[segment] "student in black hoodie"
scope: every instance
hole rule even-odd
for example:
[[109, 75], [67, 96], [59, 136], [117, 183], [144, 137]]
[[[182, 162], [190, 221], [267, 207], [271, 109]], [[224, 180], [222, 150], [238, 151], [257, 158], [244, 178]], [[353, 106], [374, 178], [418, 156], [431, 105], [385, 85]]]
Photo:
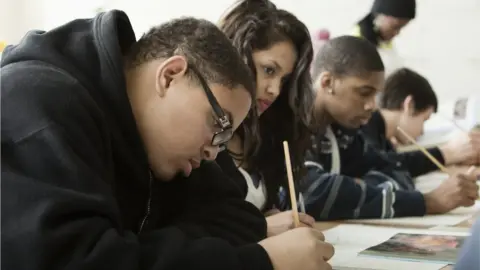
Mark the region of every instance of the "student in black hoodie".
[[[363, 39], [350, 36], [342, 36], [334, 39], [326, 43], [314, 62], [314, 79], [317, 95], [315, 102], [315, 115], [319, 130], [318, 134], [314, 136], [311, 152], [306, 163], [308, 170], [307, 176], [302, 182], [307, 213], [319, 219], [384, 218], [442, 213], [449, 211], [457, 207], [473, 205], [477, 196], [477, 187], [473, 175], [453, 175], [439, 187], [430, 193], [424, 194], [406, 187], [401, 188], [392, 181], [382, 181], [380, 186], [368, 184], [375, 178], [389, 179], [382, 171], [392, 165], [388, 159], [368, 153], [374, 151], [357, 136], [359, 127], [368, 122], [375, 107], [375, 96], [379, 90], [383, 88], [384, 80], [383, 65], [380, 57], [374, 46]], [[406, 180], [405, 187], [409, 184]]]
[[[1, 64], [2, 134], [2, 269], [273, 269], [289, 269], [307, 264], [320, 265], [324, 260], [312, 255], [317, 253], [324, 237], [315, 231], [302, 228], [265, 240], [266, 226], [263, 216], [251, 205], [247, 203], [239, 190], [214, 162], [205, 162], [196, 170], [202, 160], [214, 160], [221, 145], [225, 144], [249, 111], [254, 90], [252, 76], [236, 50], [216, 26], [206, 21], [189, 18], [174, 20], [153, 28], [137, 41], [127, 16], [122, 11], [111, 11], [89, 19], [76, 20], [47, 32], [30, 31], [18, 45], [6, 47]], [[284, 252], [292, 255], [285, 259]]]
[[[397, 125], [415, 139], [422, 134], [425, 121], [429, 119], [432, 114], [437, 111], [438, 103], [436, 95], [428, 80], [413, 70], [406, 68], [401, 68], [387, 78], [384, 89], [380, 94], [379, 105], [379, 110], [375, 111], [368, 123], [361, 128], [362, 135], [372, 147], [386, 154], [391, 161], [400, 164], [402, 169], [406, 171], [413, 177], [419, 176], [438, 169], [439, 168], [419, 150], [401, 153], [397, 153], [395, 149], [397, 145], [406, 145], [411, 143], [397, 129]], [[472, 165], [477, 162], [477, 156], [480, 151], [480, 132], [473, 131], [469, 134], [462, 132], [443, 145], [427, 149], [436, 159], [445, 165], [463, 164]]]
[[[251, 117], [244, 121], [227, 146], [228, 151], [219, 155], [217, 161], [228, 174], [239, 183], [246, 195], [246, 199], [267, 215], [267, 235], [272, 236], [293, 228], [293, 217], [290, 208], [282, 141], [286, 140], [289, 144], [294, 172], [294, 179], [301, 179], [305, 152], [309, 144], [309, 123], [313, 101], [313, 91], [308, 67], [312, 60], [312, 45], [307, 27], [288, 11], [277, 9], [272, 2], [265, 0], [243, 0], [234, 5], [221, 20], [220, 27], [242, 54], [256, 76], [256, 104], [252, 108]], [[300, 221], [306, 226], [314, 226], [314, 218], [300, 212]], [[258, 117], [258, 129], [255, 123]]]

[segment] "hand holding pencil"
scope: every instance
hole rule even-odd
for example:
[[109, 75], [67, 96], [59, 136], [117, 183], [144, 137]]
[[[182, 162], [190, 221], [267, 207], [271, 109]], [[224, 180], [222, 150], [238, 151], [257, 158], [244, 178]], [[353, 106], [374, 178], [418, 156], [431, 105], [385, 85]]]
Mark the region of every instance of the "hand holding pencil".
[[295, 189], [293, 182], [293, 176], [291, 168], [289, 151], [287, 142], [284, 142], [285, 157], [289, 184], [290, 196], [292, 207], [291, 211], [270, 215], [269, 218], [276, 215], [286, 214], [290, 218], [294, 219], [294, 228], [283, 233], [267, 238], [259, 243], [266, 251], [269, 256], [275, 270], [288, 270], [292, 269], [315, 270], [331, 270], [332, 268], [328, 261], [334, 255], [334, 247], [330, 244], [325, 242], [325, 237], [320, 231], [309, 227], [301, 227], [301, 215], [298, 213]]
[[479, 154], [480, 156], [480, 131], [476, 130], [469, 131], [471, 132], [464, 131], [460, 131], [446, 143], [440, 146], [439, 147], [444, 157], [446, 165], [450, 165], [458, 164], [467, 165], [480, 165]]
[[416, 141], [403, 130], [399, 127], [397, 127], [400, 133], [419, 149], [421, 151], [443, 172], [449, 174], [449, 178], [441, 183], [442, 184], [434, 190], [428, 193], [424, 194], [425, 204], [427, 214], [442, 214], [461, 206], [466, 207], [474, 205], [477, 198], [478, 200], [478, 191], [479, 187], [476, 183], [477, 177], [474, 173], [475, 167], [472, 166], [465, 174], [451, 174], [443, 164], [442, 164], [423, 147], [416, 143]]
[[[296, 199], [296, 195], [295, 186], [293, 180], [293, 175], [291, 166], [290, 161], [290, 157], [289, 153], [288, 144], [284, 141], [285, 164], [286, 164], [289, 187], [289, 193], [290, 201], [292, 205], [292, 210], [288, 211], [281, 212], [280, 210], [276, 209], [269, 210], [266, 214], [267, 226], [267, 237], [278, 235], [294, 228], [301, 227], [313, 227], [315, 224], [315, 219], [309, 215], [305, 214], [303, 199], [300, 192], [298, 200]], [[297, 206], [296, 208], [297, 201], [300, 208], [303, 213], [298, 213]]]
[[446, 180], [441, 183], [441, 185], [432, 191], [424, 195], [427, 210], [427, 214], [442, 214], [450, 211], [458, 207], [466, 207], [473, 206], [478, 196], [479, 187], [476, 183], [476, 177], [472, 172], [472, 167], [467, 173], [453, 174]]

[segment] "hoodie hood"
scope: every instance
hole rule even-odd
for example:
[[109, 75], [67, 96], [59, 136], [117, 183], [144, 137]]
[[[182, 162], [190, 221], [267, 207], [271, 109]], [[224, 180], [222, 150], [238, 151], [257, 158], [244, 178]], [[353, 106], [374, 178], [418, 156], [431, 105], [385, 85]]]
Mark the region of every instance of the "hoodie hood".
[[[78, 19], [48, 31], [35, 30], [28, 32], [17, 45], [6, 46], [2, 56], [1, 67], [24, 61], [39, 61], [70, 73], [73, 77], [77, 78], [92, 95], [96, 96], [101, 95], [110, 106], [120, 102], [121, 109], [117, 108], [115, 114], [125, 110], [124, 106], [128, 99], [125, 91], [118, 91], [125, 88], [125, 80], [123, 70], [123, 56], [136, 40], [134, 33], [127, 15], [121, 11], [114, 10], [105, 13], [101, 13], [92, 19]], [[125, 93], [119, 96], [119, 92]]]
[[[7, 46], [3, 53], [1, 63], [2, 68], [12, 64], [22, 64], [22, 62], [37, 62], [41, 65], [47, 65], [67, 73], [86, 90], [103, 113], [102, 117], [111, 125], [113, 143], [129, 142], [127, 146], [116, 151], [127, 151], [129, 156], [137, 160], [142, 160], [147, 167], [147, 159], [132, 111], [126, 90], [123, 57], [136, 41], [135, 35], [127, 15], [123, 11], [114, 10], [102, 13], [91, 19], [78, 19], [48, 31], [42, 31], [36, 30], [28, 32], [18, 44]], [[35, 74], [27, 77], [35, 78]]]

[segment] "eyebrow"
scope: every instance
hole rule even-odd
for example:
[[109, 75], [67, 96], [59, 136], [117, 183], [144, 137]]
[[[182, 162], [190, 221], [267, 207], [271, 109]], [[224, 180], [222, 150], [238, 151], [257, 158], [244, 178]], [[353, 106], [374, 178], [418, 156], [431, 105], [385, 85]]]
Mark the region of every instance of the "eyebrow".
[[282, 70], [282, 68], [276, 60], [270, 60], [274, 65], [276, 68]]
[[355, 88], [358, 90], [369, 90], [376, 91], [378, 90], [374, 87], [369, 85], [365, 85], [361, 86]]

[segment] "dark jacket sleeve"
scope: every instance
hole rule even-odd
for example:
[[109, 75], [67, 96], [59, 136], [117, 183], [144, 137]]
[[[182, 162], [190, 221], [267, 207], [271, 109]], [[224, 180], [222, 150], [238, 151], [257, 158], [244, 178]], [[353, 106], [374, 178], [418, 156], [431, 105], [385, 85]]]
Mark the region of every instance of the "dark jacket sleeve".
[[[113, 176], [105, 169], [112, 165], [105, 162], [105, 153], [98, 142], [103, 140], [101, 135], [79, 128], [73, 131], [58, 123], [48, 121], [35, 123], [39, 128], [30, 130], [20, 137], [5, 136], [8, 132], [3, 125], [24, 127], [33, 115], [16, 114], [11, 105], [9, 111], [4, 110], [4, 102], [12, 102], [12, 99], [3, 100], [6, 95], [13, 95], [23, 87], [31, 87], [31, 80], [21, 79], [16, 76], [43, 73], [46, 79], [42, 80], [42, 87], [56, 87], [61, 90], [79, 86], [63, 80], [60, 74], [43, 70], [23, 70], [7, 77], [2, 69], [2, 194], [1, 201], [2, 221], [2, 269], [90, 269], [153, 269], [157, 270], [170, 269], [253, 269], [272, 269], [267, 253], [257, 244], [243, 245], [237, 248], [221, 238], [194, 238], [173, 223], [157, 230], [146, 231], [138, 235], [124, 228], [120, 211], [113, 193], [113, 188], [110, 180]], [[77, 100], [73, 100], [68, 106], [80, 106]], [[79, 115], [72, 115], [72, 120]], [[3, 89], [6, 84], [8, 91]]]
[[361, 219], [359, 218], [389, 218], [407, 216], [421, 216], [425, 214], [424, 199], [422, 193], [415, 191], [405, 191], [399, 190], [393, 185], [391, 181], [387, 181], [377, 186], [366, 184], [368, 181], [357, 181], [353, 178], [343, 175], [331, 174], [323, 170], [322, 166], [317, 163], [310, 161], [306, 163], [307, 171], [307, 175], [301, 182], [301, 189], [304, 199], [307, 213], [311, 215], [318, 220]]
[[261, 212], [253, 205], [245, 200], [245, 194], [230, 177], [226, 175], [218, 165], [214, 162], [204, 162], [200, 168], [194, 171], [188, 179], [184, 179], [179, 182], [182, 188], [181, 194], [189, 194], [182, 199], [187, 207], [183, 213], [175, 219], [175, 223], [184, 231], [193, 236], [202, 236], [206, 235], [218, 237], [228, 240], [232, 245], [239, 245], [258, 242], [266, 238], [267, 227], [265, 218]]
[[[404, 168], [410, 173], [412, 177], [415, 177], [429, 173], [433, 171], [440, 170], [431, 160], [427, 158], [423, 152], [418, 150], [416, 151], [399, 153], [395, 152], [389, 152], [389, 155], [394, 156], [402, 163]], [[429, 153], [437, 159], [441, 164], [445, 165], [445, 161], [443, 155], [438, 147], [435, 147], [427, 149]]]
[[[386, 153], [388, 159], [398, 163], [397, 167], [408, 172], [412, 177], [416, 177], [438, 169], [421, 151], [417, 151], [398, 153], [390, 141], [385, 135], [385, 120], [379, 111], [375, 111], [368, 123], [362, 127], [359, 133], [372, 148], [377, 149], [377, 151]], [[444, 158], [439, 148], [435, 147], [427, 150], [438, 160], [444, 165]]]

